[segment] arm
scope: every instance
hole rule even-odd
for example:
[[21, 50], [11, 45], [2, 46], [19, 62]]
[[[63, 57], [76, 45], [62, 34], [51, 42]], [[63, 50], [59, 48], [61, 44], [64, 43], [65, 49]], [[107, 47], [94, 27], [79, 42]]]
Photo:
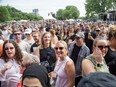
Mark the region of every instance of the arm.
[[39, 57], [40, 59], [40, 52], [38, 47], [33, 54]]
[[8, 63], [10, 64], [5, 64], [3, 68], [0, 69], [0, 74], [4, 74], [5, 72], [6, 71], [12, 67], [12, 64]]
[[90, 60], [86, 59], [85, 58], [82, 62], [82, 69], [84, 73], [86, 76], [93, 72], [97, 72], [96, 71], [93, 64]]
[[66, 67], [65, 67], [68, 79], [68, 82], [67, 87], [73, 87], [75, 82], [75, 69], [73, 61], [69, 61], [66, 63]]

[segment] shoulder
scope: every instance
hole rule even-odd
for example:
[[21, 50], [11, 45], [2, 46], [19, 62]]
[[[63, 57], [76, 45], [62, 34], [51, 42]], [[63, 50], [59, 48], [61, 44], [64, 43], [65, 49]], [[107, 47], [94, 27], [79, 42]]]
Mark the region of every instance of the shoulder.
[[0, 60], [0, 65], [5, 63], [5, 62], [1, 57]]
[[82, 68], [84, 69], [92, 67], [94, 67], [94, 64], [88, 59], [84, 59], [82, 62]]
[[69, 58], [66, 63], [67, 66], [71, 66], [75, 63], [72, 61], [72, 59]]
[[86, 51], [89, 51], [89, 48], [84, 44], [83, 43], [82, 49]]

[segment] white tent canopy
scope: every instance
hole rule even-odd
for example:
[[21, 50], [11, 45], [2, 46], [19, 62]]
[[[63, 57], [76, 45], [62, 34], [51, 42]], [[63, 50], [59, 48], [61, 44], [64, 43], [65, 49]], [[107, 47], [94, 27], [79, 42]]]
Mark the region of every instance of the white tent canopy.
[[43, 19], [47, 20], [56, 20], [51, 14], [49, 15], [47, 15], [49, 16]]

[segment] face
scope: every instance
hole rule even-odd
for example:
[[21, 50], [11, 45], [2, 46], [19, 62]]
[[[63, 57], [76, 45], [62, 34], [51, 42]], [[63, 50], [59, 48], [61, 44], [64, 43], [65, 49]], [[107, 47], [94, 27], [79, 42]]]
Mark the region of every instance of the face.
[[23, 86], [21, 87], [43, 87], [40, 81], [36, 78], [25, 78], [23, 81]]
[[15, 56], [15, 48], [12, 43], [6, 43], [5, 46], [4, 51], [5, 49], [6, 55], [9, 57], [7, 58], [13, 59]]
[[31, 36], [31, 34], [25, 34], [27, 38]]
[[77, 37], [76, 40], [76, 45], [78, 46], [82, 46], [83, 44], [83, 38]]
[[45, 34], [43, 37], [43, 41], [46, 45], [46, 43], [50, 43], [51, 39], [51, 35], [48, 33], [49, 34]]
[[16, 40], [21, 40], [22, 38], [22, 36], [20, 32], [16, 32], [14, 33]]
[[33, 40], [34, 38], [35, 42], [39, 42], [39, 38], [40, 38], [38, 34], [36, 33], [33, 34]]
[[61, 43], [57, 43], [55, 49], [56, 56], [62, 60], [64, 59], [67, 54], [67, 50], [63, 44]]
[[109, 46], [107, 41], [105, 40], [100, 40], [97, 42], [97, 46], [100, 50], [102, 52], [102, 56], [105, 57], [106, 53], [107, 54]]

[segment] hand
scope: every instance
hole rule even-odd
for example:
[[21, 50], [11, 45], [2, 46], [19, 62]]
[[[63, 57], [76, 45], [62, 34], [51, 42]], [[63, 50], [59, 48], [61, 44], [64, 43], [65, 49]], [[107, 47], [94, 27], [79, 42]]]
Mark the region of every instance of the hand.
[[88, 36], [88, 39], [93, 40], [95, 39], [91, 36]]
[[56, 77], [56, 73], [53, 71], [49, 73], [48, 76], [55, 79]]
[[10, 69], [13, 65], [14, 64], [9, 63], [5, 65], [6, 67], [6, 69]]
[[13, 65], [10, 63], [6, 64], [5, 63], [4, 67], [1, 71], [4, 75], [5, 72], [6, 71], [12, 67]]
[[96, 60], [98, 62], [102, 62], [103, 60], [103, 58], [101, 50], [97, 47], [96, 46], [93, 52], [93, 56]]

